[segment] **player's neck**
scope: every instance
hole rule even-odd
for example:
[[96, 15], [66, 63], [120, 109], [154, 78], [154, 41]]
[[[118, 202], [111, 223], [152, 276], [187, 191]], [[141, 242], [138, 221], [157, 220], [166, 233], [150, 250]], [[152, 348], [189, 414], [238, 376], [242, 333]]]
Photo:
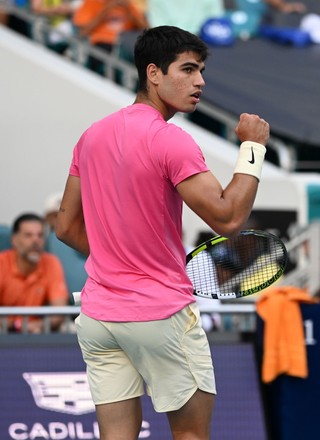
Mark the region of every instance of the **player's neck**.
[[175, 112], [170, 111], [167, 107], [164, 102], [163, 102], [158, 99], [154, 98], [148, 94], [142, 92], [138, 92], [137, 96], [134, 102], [134, 104], [141, 103], [148, 105], [154, 108], [160, 112], [165, 120], [167, 121], [173, 117], [175, 113]]

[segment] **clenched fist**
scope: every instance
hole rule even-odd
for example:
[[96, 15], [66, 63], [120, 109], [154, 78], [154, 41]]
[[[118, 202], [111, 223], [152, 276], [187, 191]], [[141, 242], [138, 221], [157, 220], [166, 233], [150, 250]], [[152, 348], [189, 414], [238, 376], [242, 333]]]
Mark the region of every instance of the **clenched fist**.
[[257, 115], [253, 114], [243, 113], [240, 117], [239, 123], [235, 129], [235, 133], [236, 133], [241, 142], [247, 141], [251, 141], [259, 143], [265, 146], [268, 141], [270, 133], [270, 128], [268, 123]]

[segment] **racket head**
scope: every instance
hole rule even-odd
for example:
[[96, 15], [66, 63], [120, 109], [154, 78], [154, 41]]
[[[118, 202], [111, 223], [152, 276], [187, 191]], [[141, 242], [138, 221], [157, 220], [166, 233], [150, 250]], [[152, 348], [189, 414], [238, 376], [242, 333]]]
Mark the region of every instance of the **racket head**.
[[186, 270], [194, 288], [194, 294], [205, 298], [224, 299], [239, 298], [257, 293], [270, 286], [278, 280], [284, 273], [288, 259], [287, 251], [283, 242], [275, 235], [265, 231], [249, 229], [240, 232], [238, 236], [231, 238], [216, 236], [198, 246], [186, 256]]

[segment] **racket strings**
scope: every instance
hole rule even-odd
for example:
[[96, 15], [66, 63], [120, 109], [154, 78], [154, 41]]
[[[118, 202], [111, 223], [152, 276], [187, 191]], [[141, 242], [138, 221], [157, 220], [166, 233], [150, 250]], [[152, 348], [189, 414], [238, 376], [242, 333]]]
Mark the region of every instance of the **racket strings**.
[[271, 282], [283, 272], [286, 262], [286, 257], [283, 245], [279, 240], [270, 240], [271, 237], [242, 235], [232, 240], [227, 240], [217, 244], [212, 244], [208, 243], [206, 249], [200, 252], [191, 259], [187, 265], [187, 273], [193, 284], [196, 293], [206, 296], [210, 296], [220, 294], [230, 294], [234, 293], [238, 296], [244, 296], [261, 289]]

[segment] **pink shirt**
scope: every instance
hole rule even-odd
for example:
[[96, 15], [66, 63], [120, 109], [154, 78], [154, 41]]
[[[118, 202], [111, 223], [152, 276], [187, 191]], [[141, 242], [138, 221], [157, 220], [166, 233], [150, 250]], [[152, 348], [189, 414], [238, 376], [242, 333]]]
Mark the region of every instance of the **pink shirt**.
[[106, 117], [92, 125], [82, 136], [75, 147], [70, 171], [71, 175], [80, 177], [83, 208], [90, 247], [90, 255], [86, 264], [88, 279], [83, 289], [81, 299], [83, 312], [93, 318], [106, 321], [147, 321], [167, 318], [190, 303], [194, 302], [193, 290], [185, 269], [185, 253], [182, 242], [182, 199], [174, 187], [189, 176], [208, 170], [201, 151], [191, 136], [173, 124], [167, 123], [156, 109], [144, 104], [134, 104]]

